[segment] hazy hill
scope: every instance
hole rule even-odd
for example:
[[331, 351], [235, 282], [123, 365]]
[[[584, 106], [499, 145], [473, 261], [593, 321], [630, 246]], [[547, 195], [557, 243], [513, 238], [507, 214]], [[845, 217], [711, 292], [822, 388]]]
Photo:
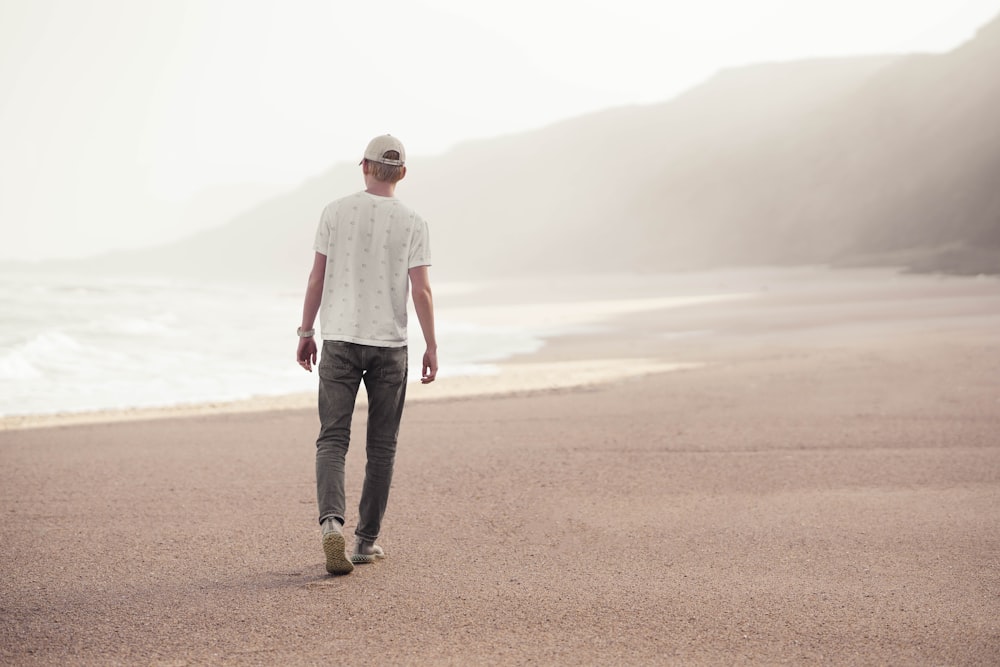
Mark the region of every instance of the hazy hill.
[[[915, 267], [963, 271], [1000, 271], [1000, 103], [1000, 19], [980, 31], [975, 40], [947, 55], [914, 55], [894, 60], [844, 94], [776, 128], [759, 125], [739, 143], [702, 144], [717, 151], [701, 168], [677, 171], [677, 165], [666, 165], [643, 189], [648, 193], [631, 211], [642, 226], [642, 239], [656, 239], [636, 261], [641, 266], [655, 266], [659, 255], [675, 261], [675, 250], [697, 263], [847, 262], [902, 262]], [[682, 229], [675, 220], [696, 221], [693, 229]]]
[[[1000, 271], [1000, 64], [1000, 22], [983, 27], [974, 40], [948, 54], [858, 58], [761, 65], [726, 71], [667, 103], [595, 113], [530, 132], [460, 145], [440, 158], [410, 160], [410, 173], [397, 192], [431, 221], [436, 274], [452, 278], [514, 271], [621, 270], [663, 271], [728, 264], [858, 262], [905, 263], [917, 268], [959, 271]], [[326, 201], [362, 187], [358, 166], [343, 164], [217, 229], [162, 249], [102, 257], [101, 267], [219, 277], [244, 275], [302, 281], [308, 268], [315, 225]]]

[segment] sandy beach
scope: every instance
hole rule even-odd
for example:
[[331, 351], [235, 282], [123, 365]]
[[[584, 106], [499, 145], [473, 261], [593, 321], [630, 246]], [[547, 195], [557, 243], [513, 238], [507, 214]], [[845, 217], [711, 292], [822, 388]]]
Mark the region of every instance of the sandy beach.
[[[4, 664], [304, 665], [323, 664], [911, 664], [990, 665], [1000, 661], [1000, 281], [856, 270], [767, 283], [762, 273], [710, 288], [744, 296], [699, 305], [621, 308], [600, 321], [554, 331], [541, 352], [502, 362], [496, 375], [411, 387], [383, 538], [387, 559], [341, 578], [326, 575], [316, 516], [313, 458], [317, 419], [309, 397], [90, 417], [6, 420], [0, 435], [0, 550], [7, 570], [0, 586], [0, 661]], [[503, 294], [469, 296], [469, 303], [568, 303], [581, 298], [553, 283], [543, 295], [517, 284]], [[348, 468], [348, 507], [356, 506], [363, 473], [364, 413], [359, 410]], [[652, 276], [642, 293], [609, 283], [596, 300], [666, 298]]]

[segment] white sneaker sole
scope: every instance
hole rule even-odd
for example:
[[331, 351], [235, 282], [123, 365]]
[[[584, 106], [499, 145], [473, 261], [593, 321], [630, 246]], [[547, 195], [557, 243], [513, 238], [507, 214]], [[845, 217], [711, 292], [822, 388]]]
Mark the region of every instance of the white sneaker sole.
[[342, 533], [330, 532], [323, 537], [323, 547], [326, 559], [326, 569], [329, 574], [347, 574], [353, 571], [354, 567], [351, 561], [347, 557], [345, 551], [345, 541]]

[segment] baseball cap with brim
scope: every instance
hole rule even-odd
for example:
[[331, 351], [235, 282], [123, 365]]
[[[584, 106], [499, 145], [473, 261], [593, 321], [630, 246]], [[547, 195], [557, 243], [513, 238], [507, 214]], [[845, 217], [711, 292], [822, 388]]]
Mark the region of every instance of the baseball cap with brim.
[[[387, 134], [376, 137], [369, 142], [364, 154], [364, 159], [389, 165], [398, 166], [403, 166], [405, 163], [405, 150], [401, 142], [396, 138]], [[388, 158], [384, 155], [391, 151], [396, 151], [398, 154], [398, 158]]]

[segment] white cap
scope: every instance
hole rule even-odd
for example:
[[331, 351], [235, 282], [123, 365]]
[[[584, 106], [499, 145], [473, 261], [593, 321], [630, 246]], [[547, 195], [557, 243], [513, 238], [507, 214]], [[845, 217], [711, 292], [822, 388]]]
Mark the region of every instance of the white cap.
[[[389, 165], [400, 166], [405, 165], [405, 150], [401, 142], [396, 138], [387, 134], [376, 137], [369, 142], [364, 154], [364, 159]], [[396, 151], [398, 154], [398, 159], [384, 157], [388, 151]]]

